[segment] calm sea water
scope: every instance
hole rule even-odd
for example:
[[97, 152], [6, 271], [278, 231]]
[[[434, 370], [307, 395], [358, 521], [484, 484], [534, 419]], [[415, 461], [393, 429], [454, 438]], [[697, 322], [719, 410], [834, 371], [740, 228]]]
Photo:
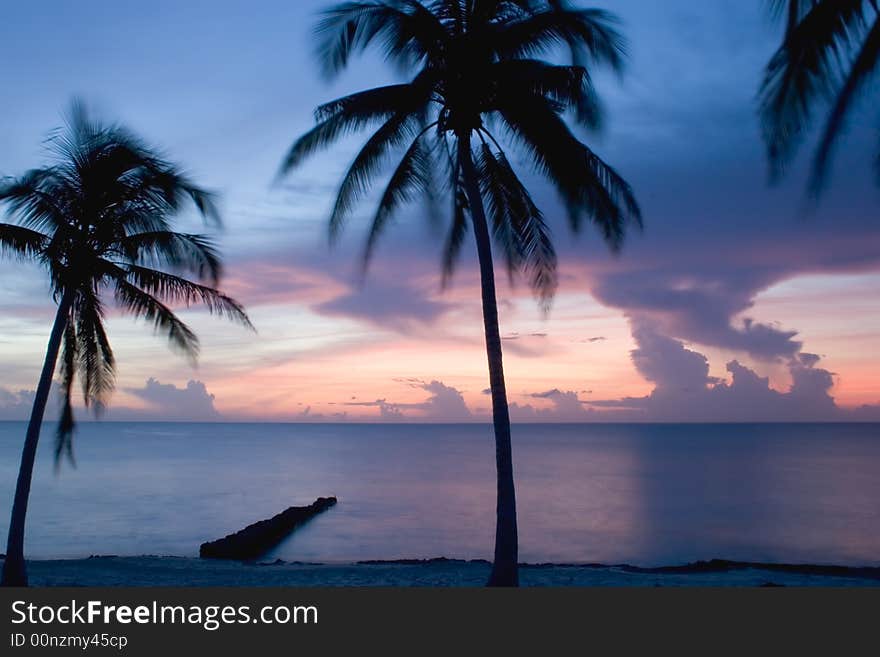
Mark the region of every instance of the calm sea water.
[[[46, 426], [37, 465], [28, 522], [27, 551], [31, 558], [83, 557], [93, 554], [197, 556], [198, 546], [293, 505], [308, 504], [319, 496], [336, 495], [340, 504], [285, 540], [271, 556], [289, 560], [338, 561], [425, 557], [491, 558], [494, 532], [494, 448], [491, 427], [476, 425], [327, 425], [83, 423], [76, 438], [77, 467], [53, 472], [51, 424]], [[532, 562], [626, 562], [643, 565], [671, 564], [716, 557], [744, 560], [880, 565], [880, 425], [523, 425], [513, 428], [522, 560]], [[5, 539], [24, 429], [23, 423], [0, 423], [0, 531]]]

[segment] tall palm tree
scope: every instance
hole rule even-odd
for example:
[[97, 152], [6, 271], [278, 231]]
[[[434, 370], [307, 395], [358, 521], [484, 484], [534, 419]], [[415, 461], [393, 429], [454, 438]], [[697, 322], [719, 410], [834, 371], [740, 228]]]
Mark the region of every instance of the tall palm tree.
[[[556, 257], [546, 220], [506, 155], [501, 139], [525, 152], [536, 170], [556, 188], [568, 211], [570, 226], [577, 231], [585, 219], [595, 222], [610, 245], [619, 247], [628, 220], [640, 221], [639, 209], [628, 184], [571, 132], [566, 117], [589, 129], [599, 128], [601, 113], [591, 76], [592, 65], [622, 66], [623, 46], [612, 16], [600, 10], [576, 8], [563, 1], [439, 0], [424, 3], [413, 0], [349, 1], [325, 11], [316, 28], [319, 58], [328, 77], [344, 69], [352, 56], [375, 44], [409, 78], [408, 82], [370, 89], [329, 102], [316, 110], [316, 126], [294, 143], [282, 164], [282, 174], [296, 168], [309, 156], [347, 134], [378, 125], [342, 179], [329, 222], [330, 239], [337, 236], [357, 202], [365, 198], [388, 156], [397, 151], [403, 152], [379, 201], [362, 259], [366, 267], [378, 238], [401, 205], [425, 193], [434, 200], [444, 193], [452, 206], [451, 220], [443, 258], [443, 281], [447, 282], [470, 226], [478, 249], [484, 325], [496, 441], [497, 513], [494, 560], [489, 585], [518, 585], [518, 547], [510, 423], [503, 371], [491, 240], [504, 258], [510, 274], [523, 271], [542, 306], [547, 309], [557, 286]], [[552, 63], [538, 57], [561, 50], [565, 49], [569, 64]]]
[[112, 289], [117, 305], [126, 312], [146, 320], [167, 335], [172, 345], [194, 360], [198, 353], [198, 338], [168, 305], [202, 303], [211, 311], [250, 327], [250, 323], [240, 303], [216, 290], [222, 267], [217, 251], [205, 236], [173, 232], [172, 219], [188, 199], [206, 219], [220, 220], [211, 195], [195, 185], [125, 129], [92, 121], [81, 103], [74, 103], [66, 128], [48, 141], [55, 157], [53, 164], [0, 184], [0, 199], [16, 222], [0, 224], [0, 250], [40, 264], [46, 269], [57, 309], [25, 439], [11, 516], [2, 580], [3, 585], [27, 585], [24, 543], [26, 513], [39, 435], [59, 352], [63, 406], [56, 436], [56, 465], [64, 453], [72, 457], [73, 410], [72, 403], [74, 377], [79, 376], [86, 405], [101, 411], [114, 385], [115, 361], [105, 329], [105, 293]]
[[[827, 108], [828, 112], [813, 161], [810, 182], [811, 191], [816, 195], [822, 191], [835, 144], [848, 117], [880, 68], [880, 11], [877, 0], [769, 0], [771, 11], [787, 18], [784, 40], [767, 66], [759, 97], [761, 119], [773, 176], [778, 178], [792, 158], [819, 110]], [[880, 144], [878, 144], [875, 166], [877, 183], [880, 184]]]

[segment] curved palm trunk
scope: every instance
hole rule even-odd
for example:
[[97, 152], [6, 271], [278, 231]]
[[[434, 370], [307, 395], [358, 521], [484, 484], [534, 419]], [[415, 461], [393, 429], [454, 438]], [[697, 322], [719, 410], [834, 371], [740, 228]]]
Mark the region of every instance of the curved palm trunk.
[[72, 294], [64, 294], [59, 305], [51, 334], [27, 430], [16, 487], [10, 522], [6, 554], [1, 582], [3, 586], [28, 586], [24, 556], [24, 539], [26, 514], [41, 425], [48, 399], [57, 359], [72, 301]]
[[518, 545], [509, 412], [503, 370], [501, 338], [499, 328], [493, 264], [490, 237], [477, 175], [472, 157], [469, 132], [458, 137], [458, 155], [471, 214], [477, 246], [481, 278], [483, 319], [490, 378], [496, 448], [497, 493], [495, 551], [493, 565], [488, 586], [518, 586]]

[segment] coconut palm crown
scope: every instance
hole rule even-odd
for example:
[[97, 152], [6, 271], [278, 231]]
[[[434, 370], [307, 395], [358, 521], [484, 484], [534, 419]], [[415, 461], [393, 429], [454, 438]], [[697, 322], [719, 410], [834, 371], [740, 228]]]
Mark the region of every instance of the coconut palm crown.
[[176, 315], [171, 306], [203, 304], [211, 311], [251, 328], [250, 322], [241, 304], [216, 289], [222, 272], [218, 252], [207, 237], [173, 231], [172, 220], [189, 200], [208, 221], [220, 221], [212, 195], [202, 190], [122, 127], [92, 121], [82, 103], [74, 103], [67, 125], [47, 141], [55, 160], [51, 165], [25, 173], [21, 178], [0, 181], [0, 200], [15, 223], [0, 223], [0, 252], [40, 264], [48, 273], [51, 291], [58, 308], [29, 426], [14, 503], [3, 583], [26, 584], [23, 557], [24, 519], [39, 431], [59, 353], [63, 403], [56, 439], [56, 465], [65, 453], [72, 458], [74, 381], [80, 379], [85, 404], [98, 412], [103, 408], [114, 386], [115, 361], [106, 330], [107, 292], [121, 311], [146, 320], [169, 338], [171, 344], [193, 360], [198, 354], [199, 342], [195, 333]]
[[[399, 157], [378, 201], [362, 258], [367, 265], [378, 239], [404, 204], [421, 198], [446, 199], [452, 212], [442, 257], [444, 281], [451, 275], [466, 234], [473, 228], [479, 257], [484, 321], [495, 427], [498, 492], [495, 558], [489, 584], [517, 584], [517, 535], [509, 418], [503, 372], [491, 243], [501, 254], [511, 275], [522, 271], [545, 310], [557, 289], [557, 259], [546, 219], [513, 165], [507, 149], [516, 148], [560, 195], [573, 230], [591, 221], [614, 249], [619, 246], [629, 223], [640, 221], [639, 209], [628, 183], [578, 138], [568, 121], [588, 130], [599, 129], [602, 113], [590, 72], [600, 64], [620, 71], [625, 53], [612, 15], [598, 9], [581, 9], [562, 1], [438, 0], [433, 2], [391, 1], [343, 2], [324, 12], [316, 28], [318, 58], [327, 77], [340, 73], [355, 55], [374, 45], [409, 81], [358, 92], [319, 106], [315, 113], [316, 125], [293, 144], [282, 164], [282, 174], [299, 166], [310, 156], [347, 135], [367, 129], [373, 130], [342, 179], [329, 220], [330, 239], [337, 237], [356, 205], [367, 197], [392, 155]], [[563, 64], [546, 61], [542, 56], [565, 60]]]

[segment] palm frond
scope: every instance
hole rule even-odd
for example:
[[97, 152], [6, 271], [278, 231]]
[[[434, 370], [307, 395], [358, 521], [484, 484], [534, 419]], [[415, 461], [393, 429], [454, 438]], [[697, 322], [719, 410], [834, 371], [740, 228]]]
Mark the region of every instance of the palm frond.
[[387, 120], [399, 112], [401, 108], [410, 107], [416, 109], [425, 103], [426, 90], [412, 83], [380, 87], [337, 99], [318, 108], [315, 113], [318, 124], [293, 143], [283, 161], [280, 170], [281, 174], [287, 173], [301, 164], [307, 158], [320, 150], [328, 147], [343, 136], [357, 132], [373, 124]]
[[179, 209], [180, 201], [189, 200], [204, 219], [217, 227], [222, 224], [222, 217], [217, 202], [217, 196], [215, 192], [203, 189], [194, 183], [187, 177], [172, 171], [166, 171], [166, 185], [170, 179], [171, 187], [176, 190], [178, 197], [178, 205], [174, 206], [174, 210]]
[[177, 348], [194, 362], [198, 358], [199, 348], [199, 340], [195, 333], [164, 304], [153, 296], [122, 278], [116, 278], [114, 281], [116, 302], [126, 311], [153, 324], [156, 331], [164, 331], [172, 346]]
[[362, 51], [372, 44], [378, 42], [386, 57], [402, 67], [412, 66], [429, 56], [435, 57], [442, 51], [446, 36], [445, 30], [435, 14], [419, 2], [411, 0], [392, 2], [346, 2], [324, 12], [315, 29], [317, 40], [317, 54], [326, 76], [333, 77], [346, 67], [352, 55]]
[[56, 168], [39, 169], [32, 170], [17, 179], [3, 181], [0, 185], [0, 202], [5, 203], [8, 213], [17, 216], [19, 224], [36, 230], [50, 232], [66, 223], [66, 211], [65, 202], [71, 196], [60, 182]]
[[331, 241], [337, 238], [348, 216], [358, 201], [362, 200], [370, 189], [374, 178], [379, 173], [387, 155], [394, 149], [417, 136], [420, 123], [420, 116], [406, 111], [396, 113], [383, 124], [367, 141], [357, 155], [344, 176], [338, 190], [329, 221], [329, 233]]
[[521, 216], [513, 217], [514, 212], [529, 212], [534, 208], [528, 207], [518, 189], [511, 189], [505, 166], [498, 161], [488, 145], [484, 144], [478, 152], [475, 164], [479, 178], [480, 192], [488, 212], [493, 240], [504, 256], [509, 280], [513, 283], [515, 273], [520, 268], [525, 257], [524, 246], [520, 239], [520, 233], [510, 220], [520, 222], [529, 220]]
[[865, 25], [864, 0], [837, 0], [817, 2], [787, 33], [784, 41], [767, 66], [759, 94], [759, 109], [765, 142], [771, 166], [771, 174], [775, 179], [782, 173], [793, 154], [802, 141], [806, 130], [811, 124], [816, 104], [832, 99], [840, 84], [848, 50], [855, 36]]
[[426, 145], [426, 131], [435, 126], [433, 124], [426, 127], [413, 141], [402, 158], [384, 191], [373, 220], [362, 258], [362, 266], [365, 271], [368, 266], [376, 244], [387, 223], [397, 209], [405, 203], [414, 200], [417, 196], [430, 194], [430, 185], [433, 175], [434, 160], [431, 147]]
[[480, 176], [481, 190], [492, 220], [493, 236], [504, 254], [510, 274], [519, 269], [528, 277], [529, 283], [543, 309], [547, 311], [558, 286], [557, 261], [549, 230], [543, 216], [502, 151], [495, 152], [484, 142], [477, 157], [477, 165]]
[[43, 233], [13, 224], [0, 223], [0, 252], [4, 251], [23, 258], [32, 259], [41, 257], [51, 238]]
[[641, 211], [630, 186], [620, 175], [574, 136], [560, 116], [539, 99], [525, 97], [509, 98], [500, 110], [503, 122], [512, 138], [526, 150], [538, 170], [556, 187], [567, 207], [572, 228], [578, 231], [584, 214], [600, 227], [603, 236], [613, 249], [619, 248], [628, 223], [641, 224]]
[[73, 462], [72, 438], [75, 427], [75, 423], [72, 404], [72, 393], [75, 376], [79, 345], [76, 332], [76, 325], [70, 309], [63, 336], [60, 371], [62, 394], [62, 408], [56, 432], [55, 448], [54, 452], [56, 468], [60, 466], [61, 458], [66, 455], [72, 464]]
[[[631, 186], [616, 170], [605, 162], [588, 147], [582, 144], [584, 161], [589, 174], [586, 179], [585, 206], [591, 219], [599, 226], [605, 240], [613, 250], [618, 250], [622, 245], [626, 230], [630, 223], [640, 230], [643, 226], [641, 210]], [[576, 232], [579, 227], [576, 223], [573, 227]]]
[[499, 59], [512, 59], [537, 56], [560, 46], [569, 46], [573, 63], [587, 63], [606, 64], [617, 70], [622, 70], [626, 49], [625, 40], [616, 28], [617, 20], [612, 13], [597, 9], [575, 9], [558, 2], [557, 5], [533, 12], [521, 19], [499, 23], [491, 45]]
[[107, 398], [115, 385], [115, 359], [104, 328], [104, 312], [99, 298], [93, 293], [81, 293], [74, 307], [73, 315], [76, 321], [77, 355], [78, 359], [77, 368], [82, 385], [84, 400], [87, 407], [93, 407], [97, 413], [106, 405]]
[[237, 301], [213, 288], [198, 284], [181, 277], [157, 270], [133, 265], [123, 266], [128, 281], [150, 296], [167, 304], [191, 306], [198, 304], [205, 306], [211, 314], [217, 314], [253, 330], [254, 328], [243, 307]]
[[59, 158], [58, 172], [69, 187], [77, 191], [82, 205], [80, 212], [85, 217], [103, 217], [109, 210], [117, 220], [125, 216], [127, 203], [150, 207], [154, 213], [161, 215], [172, 214], [180, 210], [184, 202], [191, 201], [206, 220], [219, 225], [221, 219], [214, 194], [199, 187], [173, 165], [164, 159], [131, 132], [119, 125], [105, 125], [92, 119], [84, 103], [76, 99], [68, 113], [67, 129], [56, 134], [50, 141]]
[[775, 18], [785, 17], [786, 26], [786, 34], [790, 33], [802, 19], [820, 0], [767, 0], [768, 7], [771, 15]]
[[867, 35], [863, 44], [855, 59], [837, 96], [825, 125], [814, 159], [810, 185], [815, 194], [821, 192], [825, 180], [832, 149], [839, 135], [845, 119], [852, 108], [855, 99], [877, 72], [880, 55], [880, 20], [875, 20], [874, 25]]
[[222, 273], [222, 263], [214, 242], [206, 236], [166, 231], [153, 231], [128, 235], [118, 241], [118, 250], [127, 260], [133, 264], [151, 267], [170, 267], [177, 271], [182, 271], [196, 275], [200, 281], [207, 281], [216, 288]]
[[588, 70], [582, 66], [563, 66], [532, 59], [517, 59], [498, 62], [491, 67], [491, 76], [504, 95], [516, 93], [545, 97], [560, 104], [569, 110], [573, 110], [579, 123], [592, 129], [600, 129], [602, 121], [602, 108]]
[[453, 180], [452, 195], [453, 209], [451, 225], [443, 249], [442, 272], [441, 286], [446, 289], [451, 281], [458, 258], [469, 228], [468, 220], [469, 208], [467, 197], [463, 188], [459, 183], [458, 178], [460, 173], [457, 167], [453, 173]]

